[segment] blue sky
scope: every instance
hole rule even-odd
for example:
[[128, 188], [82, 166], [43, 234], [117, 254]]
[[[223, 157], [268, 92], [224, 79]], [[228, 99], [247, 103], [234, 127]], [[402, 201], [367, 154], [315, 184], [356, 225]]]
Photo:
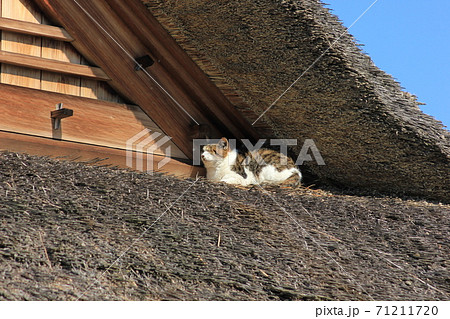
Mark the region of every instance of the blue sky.
[[[427, 104], [420, 107], [422, 111], [435, 117], [450, 129], [450, 0], [378, 0], [374, 5], [349, 31], [359, 43], [364, 44], [363, 50], [368, 54], [379, 68], [390, 74], [409, 92], [418, 96], [418, 100]], [[348, 28], [375, 0], [321, 0], [326, 3]]]

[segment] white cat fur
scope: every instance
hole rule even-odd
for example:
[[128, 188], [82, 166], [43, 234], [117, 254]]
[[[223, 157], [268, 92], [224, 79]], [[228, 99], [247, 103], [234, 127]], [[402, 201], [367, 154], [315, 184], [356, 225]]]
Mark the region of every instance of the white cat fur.
[[236, 150], [229, 150], [227, 156], [224, 158], [206, 151], [202, 152], [202, 157], [207, 161], [203, 161], [207, 171], [207, 179], [213, 181], [218, 181], [225, 182], [229, 184], [237, 184], [245, 186], [254, 184], [269, 183], [274, 183], [272, 184], [280, 183], [284, 181], [294, 174], [298, 174], [301, 180], [301, 172], [296, 168], [291, 168], [283, 171], [279, 171], [272, 165], [268, 165], [262, 168], [261, 172], [259, 174], [259, 178], [255, 176], [252, 172], [245, 167], [244, 168], [247, 178], [245, 178], [241, 175], [233, 171], [231, 167], [235, 164], [238, 154]]

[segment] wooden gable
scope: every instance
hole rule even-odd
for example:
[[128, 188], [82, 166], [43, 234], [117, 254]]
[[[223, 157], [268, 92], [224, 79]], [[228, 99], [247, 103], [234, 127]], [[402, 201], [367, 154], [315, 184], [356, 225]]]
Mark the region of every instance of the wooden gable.
[[[136, 136], [135, 144], [145, 141], [145, 148], [141, 152], [151, 149], [153, 164], [145, 161], [136, 167], [142, 170], [160, 170], [179, 175], [190, 176], [202, 171], [186, 164], [187, 156], [171, 141], [164, 140], [164, 144], [158, 143], [165, 134], [157, 124], [138, 106], [129, 103], [109, 85], [110, 78], [101, 68], [89, 62], [72, 44], [74, 38], [63, 28], [52, 25], [32, 0], [0, 0], [0, 149], [42, 155], [63, 156], [67, 158], [88, 161], [97, 161], [101, 159], [100, 163], [125, 167], [129, 166], [130, 147], [127, 143]], [[73, 116], [62, 120], [61, 128], [56, 131], [51, 118], [51, 113], [59, 103], [73, 112]], [[157, 166], [160, 161], [170, 162], [161, 169]], [[137, 152], [136, 145], [131, 145], [134, 158]], [[163, 159], [169, 154], [170, 159]]]
[[[25, 134], [79, 143], [128, 151], [126, 142], [146, 129], [161, 136], [170, 136], [170, 141], [163, 146], [170, 147], [172, 157], [185, 162], [193, 158], [193, 138], [216, 138], [224, 136], [257, 140], [258, 134], [243, 116], [157, 21], [139, 0], [80, 0], [76, 1], [54, 0], [0, 0], [0, 30], [1, 34], [0, 53], [1, 76], [0, 87], [0, 112], [5, 115], [0, 121], [0, 129], [6, 133]], [[74, 111], [74, 116], [63, 120], [62, 134], [58, 135], [50, 124], [49, 112], [58, 102]], [[164, 156], [168, 154], [155, 139], [154, 153]], [[145, 134], [142, 139], [149, 140]]]
[[[75, 1], [55, 0], [32, 0], [54, 21], [61, 25], [75, 39], [73, 43], [75, 48], [104, 71], [110, 78], [109, 84], [123, 96], [137, 105], [167, 134], [188, 158], [193, 158], [192, 139], [200, 127], [205, 128], [209, 137], [219, 137], [224, 136], [257, 140], [258, 135], [254, 129], [232, 104], [157, 21], [139, 0], [79, 0]], [[137, 67], [141, 57], [148, 57], [155, 62], [151, 66]]]
[[0, 19], [1, 38], [0, 47], [0, 61], [3, 65], [1, 69], [0, 83], [9, 84], [48, 91], [115, 102], [122, 102], [120, 95], [113, 91], [106, 82], [110, 78], [99, 68], [90, 65], [72, 45], [73, 38], [63, 29], [49, 25], [50, 21], [44, 16], [31, 0], [1, 0]]

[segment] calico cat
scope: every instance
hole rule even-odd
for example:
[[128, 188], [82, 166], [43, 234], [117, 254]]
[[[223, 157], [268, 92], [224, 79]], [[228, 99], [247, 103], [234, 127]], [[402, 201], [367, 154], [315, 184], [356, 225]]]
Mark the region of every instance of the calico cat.
[[281, 153], [267, 149], [260, 149], [242, 154], [235, 149], [231, 149], [228, 140], [224, 137], [216, 144], [204, 145], [201, 157], [207, 171], [207, 179], [213, 181], [220, 181], [232, 184], [236, 184], [245, 186], [253, 184], [274, 184], [299, 185], [302, 176], [292, 159]]

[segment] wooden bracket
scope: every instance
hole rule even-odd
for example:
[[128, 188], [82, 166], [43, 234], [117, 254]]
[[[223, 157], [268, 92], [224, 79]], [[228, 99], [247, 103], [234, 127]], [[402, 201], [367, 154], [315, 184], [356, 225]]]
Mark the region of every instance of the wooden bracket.
[[138, 71], [141, 69], [144, 69], [153, 65], [154, 64], [154, 60], [148, 55], [146, 55], [135, 59], [136, 63], [135, 70]]
[[56, 105], [56, 109], [55, 111], [51, 111], [52, 129], [52, 134], [53, 138], [57, 139], [61, 139], [62, 134], [61, 125], [61, 119], [68, 117], [73, 116], [73, 110], [64, 108], [62, 108], [63, 104], [64, 103], [59, 103]]

